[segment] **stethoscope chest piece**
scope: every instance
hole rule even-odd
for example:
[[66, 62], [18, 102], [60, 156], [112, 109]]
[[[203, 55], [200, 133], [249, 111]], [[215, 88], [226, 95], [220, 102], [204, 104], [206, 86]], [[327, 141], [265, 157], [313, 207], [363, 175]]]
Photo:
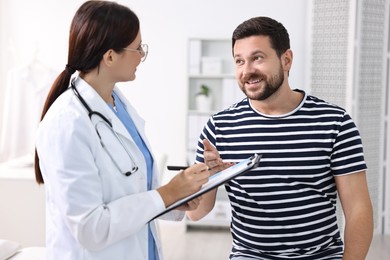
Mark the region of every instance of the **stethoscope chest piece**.
[[138, 171], [138, 166], [134, 166], [131, 170], [125, 173], [125, 176], [129, 176]]

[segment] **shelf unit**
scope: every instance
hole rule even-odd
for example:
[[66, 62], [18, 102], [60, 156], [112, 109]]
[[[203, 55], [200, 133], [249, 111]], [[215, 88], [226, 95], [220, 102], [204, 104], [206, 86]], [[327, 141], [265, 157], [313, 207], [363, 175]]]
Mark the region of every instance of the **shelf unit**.
[[[235, 67], [232, 55], [231, 44], [231, 39], [198, 39], [189, 39], [188, 48], [188, 100], [187, 123], [187, 163], [192, 164], [195, 158], [196, 144], [200, 133], [210, 116], [216, 112], [226, 108], [245, 97], [238, 86], [235, 77]], [[208, 86], [210, 90], [210, 107], [206, 108], [197, 106], [197, 95], [202, 85]]]
[[[218, 111], [222, 110], [239, 101], [244, 97], [236, 82], [234, 64], [232, 54], [230, 39], [198, 39], [189, 39], [188, 46], [188, 97], [186, 147], [187, 145], [187, 161], [190, 166], [193, 162], [196, 155], [196, 145], [200, 134], [205, 124], [211, 115]], [[222, 185], [218, 190], [216, 203], [213, 210], [201, 220], [196, 222], [186, 220], [187, 227], [229, 227], [231, 215], [230, 203], [225, 189]], [[200, 90], [202, 85], [206, 85], [209, 89], [210, 97], [209, 107], [197, 105], [197, 94]]]

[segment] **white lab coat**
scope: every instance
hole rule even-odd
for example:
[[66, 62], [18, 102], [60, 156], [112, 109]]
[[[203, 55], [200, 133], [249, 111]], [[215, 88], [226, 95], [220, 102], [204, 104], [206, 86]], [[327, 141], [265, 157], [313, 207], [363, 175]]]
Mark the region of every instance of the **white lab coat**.
[[[120, 172], [100, 144], [95, 128], [96, 122], [102, 121], [99, 117], [93, 116], [91, 121], [86, 110], [72, 90], [68, 90], [56, 100], [39, 126], [36, 141], [37, 152], [40, 158], [40, 167], [45, 181], [46, 199], [46, 242], [48, 259], [63, 260], [93, 259], [138, 260], [147, 259], [148, 243], [147, 222], [165, 208], [162, 198], [155, 189], [159, 184], [158, 168], [155, 161], [153, 176], [153, 190], [147, 192], [147, 180], [146, 163], [142, 154], [124, 126], [100, 96], [82, 78], [77, 78], [75, 84], [80, 94], [85, 100], [92, 110], [100, 112], [112, 122], [114, 131], [118, 133], [130, 152], [139, 170], [127, 178]], [[98, 127], [105, 143], [121, 169], [129, 169], [131, 165], [129, 157], [117, 139], [113, 138], [109, 129], [99, 122]], [[114, 88], [125, 105], [146, 145], [150, 148], [144, 130], [144, 123], [119, 90]], [[184, 216], [183, 212], [173, 211], [163, 217], [167, 219], [181, 220]], [[161, 260], [162, 254], [154, 220], [151, 225]]]

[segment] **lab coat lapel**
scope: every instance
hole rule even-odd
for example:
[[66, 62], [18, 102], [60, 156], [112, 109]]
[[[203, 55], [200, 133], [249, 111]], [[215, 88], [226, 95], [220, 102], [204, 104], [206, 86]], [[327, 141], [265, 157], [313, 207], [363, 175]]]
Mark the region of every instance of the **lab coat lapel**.
[[[124, 125], [120, 120], [109, 107], [107, 104], [92, 87], [88, 85], [85, 81], [78, 77], [76, 84], [76, 86], [80, 94], [93, 111], [97, 112], [104, 116], [112, 125], [112, 130], [116, 133], [126, 146], [128, 151], [131, 151], [134, 160], [136, 165], [146, 165], [141, 150], [137, 149], [137, 145]], [[92, 116], [91, 121], [95, 127], [102, 124], [98, 123], [103, 121], [99, 116]], [[105, 133], [105, 131], [100, 132], [101, 135]], [[116, 148], [109, 148], [110, 150]], [[117, 162], [120, 164], [122, 162]]]
[[127, 100], [122, 93], [116, 86], [114, 89], [114, 90], [124, 105], [126, 110], [129, 114], [133, 121], [135, 126], [136, 126], [138, 132], [145, 143], [150, 152], [151, 150], [150, 146], [145, 135], [145, 122], [138, 114], [135, 110]]
[[[110, 121], [112, 125], [114, 131], [118, 133], [121, 136], [129, 140], [134, 143], [134, 142], [127, 130], [120, 120], [108, 106], [106, 102], [100, 97], [98, 93], [81, 78], [76, 78], [76, 87], [80, 94], [93, 111], [96, 111], [100, 113]], [[93, 117], [91, 119], [94, 123], [95, 122], [101, 118]]]
[[126, 110], [130, 115], [140, 135], [152, 156], [153, 158], [153, 175], [152, 188], [156, 188], [159, 182], [160, 182], [158, 172], [157, 163], [154, 155], [145, 133], [145, 121], [140, 117], [136, 111], [126, 99], [118, 88], [114, 88], [115, 93], [116, 93], [121, 100], [124, 105]]

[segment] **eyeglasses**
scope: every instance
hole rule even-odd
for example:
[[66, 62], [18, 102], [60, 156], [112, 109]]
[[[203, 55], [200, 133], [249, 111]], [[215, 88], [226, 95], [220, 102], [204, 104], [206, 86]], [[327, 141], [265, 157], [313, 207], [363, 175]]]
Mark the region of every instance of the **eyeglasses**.
[[136, 49], [127, 48], [123, 48], [123, 50], [131, 51], [135, 51], [139, 52], [139, 53], [141, 56], [141, 62], [145, 61], [146, 58], [148, 53], [148, 45], [146, 44], [140, 44], [140, 46]]

